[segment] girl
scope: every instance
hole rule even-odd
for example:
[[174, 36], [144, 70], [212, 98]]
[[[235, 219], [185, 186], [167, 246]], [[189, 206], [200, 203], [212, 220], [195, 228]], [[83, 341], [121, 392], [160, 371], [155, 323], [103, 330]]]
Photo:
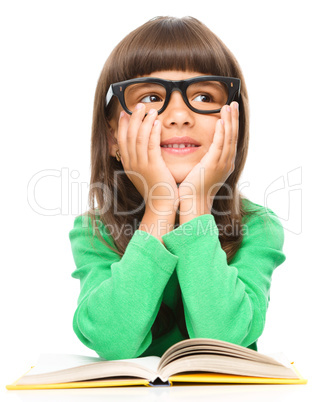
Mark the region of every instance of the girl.
[[[90, 210], [74, 220], [74, 227], [69, 233], [76, 269], [71, 276], [80, 280], [81, 290], [73, 321], [74, 332], [83, 343], [105, 359], [122, 359], [153, 355], [161, 356], [171, 345], [184, 339], [197, 337], [220, 339], [257, 350], [256, 341], [263, 332], [273, 270], [286, 260], [282, 250], [284, 239], [283, 228], [275, 213], [242, 197], [237, 187], [247, 156], [249, 136], [249, 115], [247, 90], [239, 64], [223, 42], [203, 24], [194, 18], [157, 17], [131, 32], [115, 48], [105, 63], [98, 82], [95, 95], [91, 150]], [[95, 209], [94, 198], [99, 205]]]

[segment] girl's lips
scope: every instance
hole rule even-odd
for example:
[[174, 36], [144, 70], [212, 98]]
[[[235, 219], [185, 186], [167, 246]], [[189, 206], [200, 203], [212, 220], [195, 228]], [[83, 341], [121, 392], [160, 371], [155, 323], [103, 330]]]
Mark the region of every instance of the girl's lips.
[[201, 146], [197, 146], [193, 147], [177, 148], [160, 147], [166, 152], [171, 153], [175, 155], [179, 155], [181, 156], [195, 152]]

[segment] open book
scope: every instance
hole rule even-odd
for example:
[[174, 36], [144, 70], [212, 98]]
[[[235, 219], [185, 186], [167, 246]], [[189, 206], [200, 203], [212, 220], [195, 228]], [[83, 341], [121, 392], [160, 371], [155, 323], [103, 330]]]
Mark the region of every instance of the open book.
[[110, 361], [96, 357], [50, 354], [41, 355], [36, 365], [14, 383], [5, 387], [9, 390], [17, 389], [76, 388], [136, 385], [158, 386], [163, 385], [169, 386], [178, 383], [234, 383], [303, 384], [307, 382], [297, 371], [293, 364], [285, 361], [282, 354], [279, 359], [264, 355], [253, 350], [227, 342], [205, 338], [194, 338], [181, 341], [172, 346], [160, 357], [152, 356]]

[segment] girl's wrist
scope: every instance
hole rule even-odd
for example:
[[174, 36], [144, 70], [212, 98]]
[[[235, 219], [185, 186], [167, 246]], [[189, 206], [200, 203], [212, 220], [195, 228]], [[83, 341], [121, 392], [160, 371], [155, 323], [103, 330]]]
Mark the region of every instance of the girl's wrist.
[[158, 215], [162, 217], [168, 216], [172, 214], [176, 214], [179, 205], [178, 201], [174, 202], [171, 200], [150, 200], [150, 201], [146, 203], [145, 210], [149, 211], [156, 215]]
[[196, 217], [206, 214], [211, 214], [212, 203], [208, 200], [192, 199], [188, 199], [180, 202], [179, 217], [179, 224], [182, 225], [182, 224], [191, 220]]
[[160, 240], [164, 244], [162, 237], [165, 234], [173, 230], [175, 225], [176, 216], [176, 212], [168, 206], [167, 210], [162, 206], [163, 209], [160, 211], [155, 211], [148, 207], [146, 209], [142, 220], [140, 224], [138, 229], [149, 233]]
[[211, 213], [212, 206], [213, 200], [212, 198], [185, 198], [187, 199], [182, 199], [180, 202], [179, 211], [180, 209], [180, 215], [199, 214], [207, 214]]

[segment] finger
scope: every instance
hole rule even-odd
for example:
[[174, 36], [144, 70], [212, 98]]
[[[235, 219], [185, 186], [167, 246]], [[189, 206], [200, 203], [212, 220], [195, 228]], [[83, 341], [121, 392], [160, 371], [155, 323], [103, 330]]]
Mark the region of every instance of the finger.
[[237, 102], [233, 102], [231, 103], [232, 117], [232, 142], [231, 153], [230, 158], [233, 164], [235, 160], [237, 149], [238, 136], [239, 126], [239, 112], [238, 108], [239, 104]]
[[227, 104], [222, 110], [222, 112], [224, 108], [223, 116], [224, 124], [225, 137], [224, 140], [224, 145], [221, 159], [226, 165], [228, 162], [230, 157], [232, 141], [233, 141], [232, 134], [232, 123], [231, 119], [232, 117], [232, 113], [231, 109]]
[[133, 165], [137, 165], [137, 155], [136, 140], [138, 132], [144, 118], [145, 114], [145, 104], [139, 103], [136, 107], [131, 116], [129, 122], [127, 134], [127, 146], [128, 150], [129, 160]]
[[150, 163], [154, 164], [159, 161], [159, 158], [161, 158], [161, 145], [160, 147], [161, 139], [161, 124], [160, 120], [155, 120], [153, 124], [150, 137], [148, 146], [149, 152], [149, 159]]
[[209, 149], [210, 153], [214, 148], [216, 161], [218, 163], [222, 155], [222, 154], [224, 147], [225, 132], [224, 131], [224, 121], [223, 119], [219, 119], [216, 124], [215, 132], [214, 136], [213, 141]]
[[149, 157], [148, 153], [149, 149], [149, 145], [150, 137], [153, 125], [155, 120], [157, 116], [157, 111], [154, 109], [150, 109], [147, 115], [140, 126], [136, 139], [136, 143], [137, 161], [138, 164], [147, 164]]
[[129, 117], [125, 112], [121, 112], [120, 115], [118, 125], [118, 135], [117, 140], [122, 162], [123, 164], [128, 163], [129, 159], [127, 144], [127, 133], [129, 122]]

